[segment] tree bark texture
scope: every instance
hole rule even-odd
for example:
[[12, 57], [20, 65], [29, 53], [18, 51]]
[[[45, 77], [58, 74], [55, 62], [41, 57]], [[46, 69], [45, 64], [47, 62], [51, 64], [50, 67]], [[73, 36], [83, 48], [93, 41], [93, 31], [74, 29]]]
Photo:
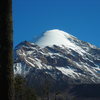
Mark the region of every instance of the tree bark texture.
[[12, 18], [12, 0], [0, 0], [0, 100], [14, 100], [14, 92], [13, 77], [13, 33]]

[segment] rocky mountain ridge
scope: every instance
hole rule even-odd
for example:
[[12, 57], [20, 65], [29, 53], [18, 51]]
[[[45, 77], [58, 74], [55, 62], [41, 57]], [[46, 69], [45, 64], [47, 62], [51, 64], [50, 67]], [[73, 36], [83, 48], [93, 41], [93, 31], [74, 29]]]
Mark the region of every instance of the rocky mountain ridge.
[[82, 41], [71, 35], [63, 31], [55, 29], [56, 30], [51, 30], [44, 33], [44, 34], [39, 40], [34, 43], [26, 41], [24, 41], [17, 45], [14, 50], [14, 72], [15, 74], [19, 74], [25, 77], [26, 77], [29, 82], [29, 84], [32, 84], [34, 82], [38, 83], [38, 82], [46, 79], [52, 82], [59, 82], [59, 84], [66, 83], [64, 84], [68, 83], [72, 84], [73, 83], [79, 83], [77, 84], [84, 83], [100, 83], [100, 48], [98, 48], [95, 46], [89, 43]]

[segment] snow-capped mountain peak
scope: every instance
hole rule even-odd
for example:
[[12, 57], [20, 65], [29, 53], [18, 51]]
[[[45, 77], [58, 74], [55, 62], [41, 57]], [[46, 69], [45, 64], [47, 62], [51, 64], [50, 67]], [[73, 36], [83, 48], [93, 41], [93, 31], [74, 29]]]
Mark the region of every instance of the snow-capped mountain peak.
[[90, 82], [96, 83], [100, 83], [100, 48], [98, 48], [89, 43], [82, 41], [75, 37], [63, 31], [57, 29], [53, 29], [55, 30], [46, 31], [42, 37], [35, 43], [30, 42], [26, 41], [22, 42], [14, 48], [14, 70], [15, 74], [20, 74], [26, 77], [30, 80], [34, 80], [36, 78], [37, 80], [37, 77], [41, 79], [42, 78], [46, 75], [49, 76], [50, 79], [59, 81], [61, 83], [62, 81], [66, 81], [65, 84], [68, 80], [78, 83], [92, 83]]
[[63, 47], [64, 46], [68, 48], [76, 51], [80, 53], [81, 54], [85, 53], [85, 51], [81, 48], [74, 42], [77, 38], [73, 36], [66, 32], [62, 31], [58, 29], [54, 29], [52, 30], [46, 31], [40, 39], [39, 38], [37, 42], [36, 40], [36, 44], [43, 48], [47, 46], [52, 47], [54, 45], [58, 45], [56, 46]]
[[[36, 40], [36, 44], [37, 44], [42, 47], [56, 45], [61, 46], [62, 45], [66, 45], [70, 44], [69, 38], [71, 38], [71, 35], [63, 31], [56, 29], [52, 30], [50, 30], [45, 32], [41, 38], [37, 41]], [[68, 44], [68, 42], [69, 42], [69, 43]]]

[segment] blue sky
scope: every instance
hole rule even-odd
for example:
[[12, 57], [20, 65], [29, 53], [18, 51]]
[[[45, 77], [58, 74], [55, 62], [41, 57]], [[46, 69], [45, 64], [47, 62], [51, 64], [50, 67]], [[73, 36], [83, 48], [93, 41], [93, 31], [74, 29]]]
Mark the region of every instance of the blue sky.
[[14, 46], [15, 46], [22, 41], [26, 40], [29, 41], [34, 41], [34, 38], [41, 35], [41, 34], [47, 30], [56, 29], [60, 29], [66, 31], [84, 41], [89, 42], [99, 47], [100, 47], [100, 0], [13, 0], [13, 9], [14, 35]]

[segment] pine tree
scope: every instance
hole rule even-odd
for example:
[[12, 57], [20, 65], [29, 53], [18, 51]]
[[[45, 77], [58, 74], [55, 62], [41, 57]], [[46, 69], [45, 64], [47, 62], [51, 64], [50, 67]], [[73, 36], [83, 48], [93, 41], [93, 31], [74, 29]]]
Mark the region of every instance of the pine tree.
[[12, 0], [0, 0], [0, 100], [1, 100], [2, 97], [2, 100], [14, 100], [14, 94], [13, 85], [14, 87], [13, 82], [13, 34], [12, 29], [13, 31], [12, 26]]

